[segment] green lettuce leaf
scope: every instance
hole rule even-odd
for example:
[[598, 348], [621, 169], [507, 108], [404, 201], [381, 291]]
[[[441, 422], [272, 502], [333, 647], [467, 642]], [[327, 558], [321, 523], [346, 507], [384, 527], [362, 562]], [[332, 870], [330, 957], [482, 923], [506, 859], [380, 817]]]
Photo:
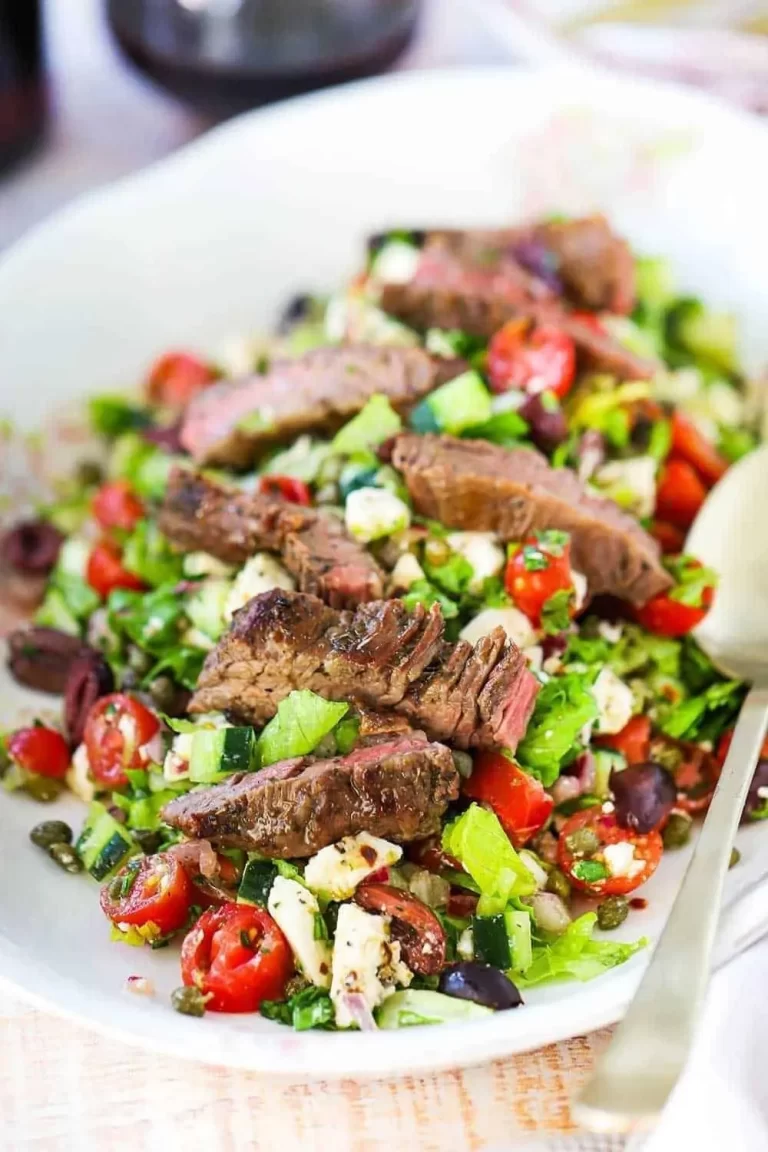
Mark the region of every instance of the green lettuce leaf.
[[134, 404], [119, 394], [101, 394], [92, 397], [89, 401], [88, 408], [90, 423], [96, 433], [109, 439], [148, 425], [150, 421], [150, 415], [146, 409]]
[[513, 972], [513, 978], [520, 986], [528, 986], [554, 979], [567, 977], [584, 981], [592, 979], [607, 970], [623, 963], [648, 943], [645, 937], [633, 943], [615, 942], [611, 940], [595, 940], [592, 935], [597, 919], [596, 913], [589, 912], [574, 920], [563, 934], [546, 942], [534, 943], [533, 960], [524, 972]]
[[140, 520], [125, 545], [122, 562], [126, 569], [138, 576], [153, 587], [178, 581], [182, 575], [183, 556], [174, 551], [154, 520]]
[[349, 704], [328, 701], [308, 689], [293, 692], [279, 704], [277, 714], [262, 731], [258, 745], [259, 762], [263, 767], [281, 760], [311, 753], [326, 734], [331, 732], [348, 710]]
[[741, 707], [745, 691], [744, 685], [738, 681], [724, 680], [711, 685], [701, 694], [682, 701], [670, 708], [661, 710], [658, 718], [659, 726], [664, 733], [676, 739], [695, 740], [716, 740], [734, 721]]
[[459, 599], [466, 590], [474, 575], [474, 570], [470, 562], [462, 555], [455, 553], [445, 563], [438, 565], [431, 565], [425, 557], [423, 564], [423, 568], [430, 581], [437, 586], [450, 597]]
[[331, 446], [333, 451], [340, 455], [350, 456], [367, 452], [401, 430], [403, 423], [384, 395], [376, 394], [366, 404], [363, 409], [336, 434]]
[[143, 686], [150, 685], [159, 675], [169, 675], [180, 685], [190, 691], [194, 690], [207, 652], [198, 648], [182, 645], [171, 650], [151, 669], [142, 682]]
[[492, 811], [473, 803], [465, 812], [443, 830], [442, 841], [444, 850], [459, 860], [479, 887], [481, 893], [478, 909], [479, 915], [491, 915], [502, 912], [511, 898], [531, 894], [535, 889], [535, 880], [520, 858], [496, 816]]
[[456, 618], [459, 613], [459, 608], [456, 602], [442, 592], [428, 580], [424, 579], [416, 581], [410, 585], [408, 592], [401, 598], [408, 611], [413, 611], [417, 604], [423, 604], [426, 609], [436, 603], [440, 605], [443, 616], [447, 621]]
[[577, 744], [579, 735], [584, 726], [596, 718], [598, 713], [597, 704], [583, 677], [574, 672], [562, 676], [554, 677], [540, 690], [532, 717], [522, 743], [518, 746], [516, 757], [520, 764], [547, 787], [551, 786], [558, 777], [562, 765]]
[[144, 650], [156, 656], [161, 656], [177, 646], [184, 621], [183, 602], [172, 587], [165, 586], [150, 593], [135, 592], [124, 589], [116, 589], [109, 596], [108, 603], [109, 625], [115, 632], [125, 635]]

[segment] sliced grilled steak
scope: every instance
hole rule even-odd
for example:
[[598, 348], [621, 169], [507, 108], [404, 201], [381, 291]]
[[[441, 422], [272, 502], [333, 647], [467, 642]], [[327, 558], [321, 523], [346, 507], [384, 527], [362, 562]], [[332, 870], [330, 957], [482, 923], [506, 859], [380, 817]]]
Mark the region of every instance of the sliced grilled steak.
[[161, 529], [173, 543], [186, 550], [203, 550], [228, 563], [241, 564], [260, 550], [278, 552], [301, 589], [317, 595], [337, 608], [381, 598], [383, 592], [382, 574], [373, 558], [364, 547], [349, 537], [340, 521], [329, 513], [296, 505], [265, 495], [228, 488], [187, 470], [177, 469], [171, 476], [158, 521]]
[[374, 394], [384, 394], [395, 408], [402, 411], [418, 401], [435, 386], [436, 368], [431, 358], [420, 348], [350, 346], [316, 349], [294, 360], [274, 361], [266, 374], [218, 383], [198, 394], [186, 410], [180, 437], [182, 445], [198, 462], [244, 467], [250, 464], [265, 447], [311, 430], [332, 432], [357, 413]]
[[407, 841], [437, 832], [447, 803], [458, 796], [459, 780], [449, 748], [413, 734], [353, 751], [345, 757], [315, 761], [306, 756], [278, 763], [260, 772], [238, 774], [221, 784], [173, 799], [163, 810], [163, 819], [189, 836], [209, 839], [221, 845], [238, 847], [278, 858], [306, 857], [343, 838], [363, 831], [397, 841]]
[[460, 440], [445, 436], [402, 434], [396, 439], [392, 463], [403, 473], [417, 512], [455, 528], [496, 532], [507, 540], [523, 540], [532, 530], [561, 529], [571, 533], [573, 566], [587, 576], [591, 594], [609, 593], [639, 605], [670, 586], [672, 581], [660, 563], [658, 546], [633, 518], [621, 510], [613, 501], [588, 493], [571, 469], [552, 469], [544, 457], [530, 448], [509, 450], [482, 441]]
[[536, 680], [528, 670], [522, 653], [508, 641], [500, 627], [473, 646], [463, 640], [453, 645], [444, 640], [444, 621], [437, 605], [428, 612], [421, 607], [411, 614], [398, 599], [361, 605], [355, 612], [330, 610], [316, 597], [274, 589], [253, 599], [235, 615], [232, 626], [206, 660], [189, 709], [194, 712], [225, 711], [250, 722], [263, 723], [275, 714], [278, 704], [295, 689], [310, 689], [327, 699], [348, 701], [375, 710], [393, 709], [431, 737], [463, 747], [515, 747], [525, 731], [539, 688]]
[[566, 297], [578, 307], [627, 314], [633, 310], [635, 299], [635, 283], [634, 260], [629, 245], [612, 231], [605, 217], [600, 214], [590, 217], [536, 225], [532, 231], [532, 239], [553, 256], [555, 272], [562, 282]]

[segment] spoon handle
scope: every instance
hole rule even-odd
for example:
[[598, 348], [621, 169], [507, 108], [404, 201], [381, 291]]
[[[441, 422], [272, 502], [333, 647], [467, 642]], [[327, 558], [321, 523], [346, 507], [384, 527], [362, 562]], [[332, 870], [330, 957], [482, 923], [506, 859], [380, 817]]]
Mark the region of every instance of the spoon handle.
[[573, 1107], [574, 1120], [587, 1129], [600, 1132], [627, 1132], [650, 1125], [660, 1114], [685, 1065], [707, 985], [725, 875], [740, 817], [768, 724], [768, 688], [753, 687], [744, 702], [722, 773], [694, 852], [665, 927], [634, 998], [594, 1074]]

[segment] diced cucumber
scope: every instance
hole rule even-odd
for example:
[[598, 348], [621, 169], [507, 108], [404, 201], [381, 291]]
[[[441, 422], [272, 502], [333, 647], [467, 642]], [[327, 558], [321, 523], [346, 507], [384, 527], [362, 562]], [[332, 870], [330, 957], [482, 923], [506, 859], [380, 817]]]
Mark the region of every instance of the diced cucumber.
[[42, 604], [36, 613], [34, 619], [35, 624], [52, 628], [71, 635], [79, 636], [81, 632], [80, 624], [75, 616], [69, 608], [61, 591], [52, 585], [46, 593]]
[[367, 402], [361, 411], [339, 430], [332, 442], [332, 450], [340, 455], [349, 456], [367, 452], [401, 430], [402, 422], [400, 418], [384, 395], [375, 394]]
[[472, 922], [475, 954], [476, 958], [495, 967], [505, 970], [512, 967], [512, 958], [505, 917], [502, 913], [491, 916], [474, 916]]
[[512, 955], [512, 967], [519, 972], [524, 972], [533, 961], [531, 928], [532, 918], [528, 912], [507, 908], [504, 914], [507, 933]]
[[470, 1001], [428, 990], [407, 989], [395, 993], [387, 998], [377, 1012], [376, 1019], [379, 1027], [383, 1029], [392, 1029], [410, 1026], [437, 1024], [454, 1021], [479, 1019], [492, 1014], [492, 1009]]
[[253, 728], [204, 729], [193, 734], [191, 744], [189, 779], [195, 783], [214, 783], [222, 780], [232, 773], [252, 770], [255, 765], [257, 739]]
[[87, 819], [74, 848], [80, 857], [86, 870], [98, 881], [103, 881], [118, 869], [127, 859], [141, 851], [124, 826], [117, 822], [101, 802], [93, 801], [90, 806]]
[[274, 880], [278, 874], [278, 868], [272, 861], [254, 859], [247, 862], [239, 887], [237, 898], [238, 902], [255, 904], [266, 908], [269, 894]]
[[458, 434], [466, 428], [484, 424], [492, 416], [491, 396], [479, 374], [474, 371], [467, 371], [449, 381], [430, 394], [426, 401], [440, 430], [454, 434]]
[[81, 580], [85, 578], [86, 569], [91, 549], [91, 545], [86, 541], [77, 537], [72, 537], [65, 541], [60, 550], [56, 565], [56, 571]]
[[226, 603], [232, 587], [231, 581], [224, 579], [207, 579], [189, 597], [185, 604], [185, 612], [192, 625], [212, 640], [217, 640], [224, 630]]
[[610, 793], [610, 775], [613, 770], [620, 771], [626, 767], [626, 760], [621, 752], [602, 748], [593, 748], [592, 752], [594, 757], [595, 767], [595, 779], [593, 789], [594, 794], [601, 799], [607, 798]]

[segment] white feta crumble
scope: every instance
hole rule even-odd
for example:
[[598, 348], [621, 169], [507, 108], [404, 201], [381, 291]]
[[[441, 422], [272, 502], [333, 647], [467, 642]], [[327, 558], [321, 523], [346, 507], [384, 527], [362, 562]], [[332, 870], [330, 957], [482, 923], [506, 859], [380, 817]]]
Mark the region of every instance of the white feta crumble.
[[638, 860], [635, 856], [635, 849], [633, 844], [627, 841], [606, 845], [602, 851], [605, 864], [611, 876], [633, 878], [643, 871], [645, 866], [642, 860]]
[[500, 573], [504, 567], [506, 560], [505, 551], [500, 547], [497, 536], [491, 532], [475, 532], [470, 531], [452, 533], [446, 537], [446, 542], [451, 549], [463, 557], [472, 567], [473, 575], [468, 587], [471, 592], [481, 592], [486, 579], [492, 578]]
[[190, 627], [183, 632], [181, 639], [184, 644], [206, 651], [212, 650], [215, 646], [215, 641], [209, 636], [198, 628]]
[[575, 569], [571, 569], [571, 577], [574, 590], [574, 607], [577, 612], [583, 607], [587, 599], [588, 587], [587, 577], [582, 573]]
[[594, 482], [602, 494], [619, 498], [622, 507], [627, 507], [640, 518], [651, 516], [655, 508], [656, 494], [656, 476], [657, 462], [653, 457], [645, 455], [621, 460], [615, 460], [603, 465], [595, 474]]
[[517, 608], [509, 607], [507, 608], [489, 608], [483, 610], [470, 620], [460, 633], [461, 638], [473, 644], [499, 626], [503, 628], [509, 640], [524, 650], [536, 643], [536, 634], [528, 617]]
[[371, 270], [372, 277], [380, 283], [393, 284], [405, 284], [412, 280], [416, 272], [420, 258], [420, 250], [413, 245], [401, 240], [390, 240], [380, 249], [373, 262]]
[[523, 654], [530, 669], [536, 673], [541, 672], [544, 664], [543, 649], [541, 645], [534, 644], [525, 648]]
[[320, 914], [319, 904], [315, 896], [297, 881], [277, 875], [269, 892], [267, 906], [269, 912], [288, 940], [299, 969], [316, 986], [327, 989], [331, 983], [331, 945], [326, 938], [316, 938], [316, 928]]
[[410, 525], [410, 509], [397, 495], [384, 489], [371, 487], [365, 487], [352, 491], [348, 496], [345, 507], [345, 523], [348, 530], [354, 538], [363, 542], [369, 542], [402, 530]]
[[361, 996], [371, 1013], [394, 991], [395, 982], [406, 986], [410, 983], [411, 973], [400, 959], [400, 945], [390, 939], [389, 922], [385, 917], [368, 913], [355, 904], [343, 904], [339, 910], [332, 960], [332, 978], [330, 995], [334, 1005], [336, 1026], [340, 1028], [349, 1028], [357, 1023], [346, 1001], [347, 996], [354, 994]]
[[227, 564], [210, 554], [202, 551], [188, 553], [184, 557], [182, 567], [185, 575], [191, 577], [214, 577], [225, 578], [231, 576], [234, 570], [232, 566]]
[[74, 794], [86, 804], [90, 804], [95, 797], [95, 785], [90, 775], [90, 765], [86, 745], [81, 742], [73, 755], [70, 766], [66, 773], [65, 780], [68, 787]]
[[308, 861], [303, 879], [310, 890], [333, 900], [345, 900], [352, 896], [358, 885], [369, 876], [380, 869], [395, 864], [402, 855], [402, 847], [363, 832], [355, 836], [350, 836], [324, 848]]
[[406, 590], [414, 583], [425, 578], [425, 574], [416, 557], [411, 552], [404, 552], [399, 557], [389, 577], [389, 586], [391, 590]]
[[134, 994], [149, 996], [155, 995], [155, 986], [152, 980], [146, 977], [135, 975], [131, 975], [126, 978], [125, 985], [125, 990]]
[[615, 644], [621, 640], [624, 628], [621, 622], [612, 623], [605, 620], [600, 620], [597, 626], [598, 635], [608, 643]]
[[630, 720], [633, 713], [634, 701], [632, 690], [608, 667], [603, 667], [591, 689], [598, 708], [598, 714], [595, 725], [596, 731], [602, 734], [614, 734], [620, 732]]
[[762, 801], [768, 800], [768, 786], [760, 786], [757, 790], [757, 797]]
[[457, 954], [462, 960], [469, 961], [474, 960], [474, 941], [472, 927], [467, 927], [461, 933], [456, 943], [456, 950]]
[[188, 778], [189, 773], [189, 763], [191, 756], [191, 749], [194, 732], [176, 734], [170, 749], [166, 753], [163, 764], [163, 776], [169, 783]]
[[543, 890], [546, 886], [548, 878], [548, 874], [542, 865], [538, 857], [530, 850], [522, 849], [519, 854], [521, 860], [535, 881], [538, 890]]
[[295, 589], [295, 582], [291, 576], [275, 558], [267, 553], [258, 553], [249, 559], [237, 575], [225, 603], [224, 614], [226, 620], [231, 620], [234, 613], [256, 596], [276, 588], [291, 590]]

